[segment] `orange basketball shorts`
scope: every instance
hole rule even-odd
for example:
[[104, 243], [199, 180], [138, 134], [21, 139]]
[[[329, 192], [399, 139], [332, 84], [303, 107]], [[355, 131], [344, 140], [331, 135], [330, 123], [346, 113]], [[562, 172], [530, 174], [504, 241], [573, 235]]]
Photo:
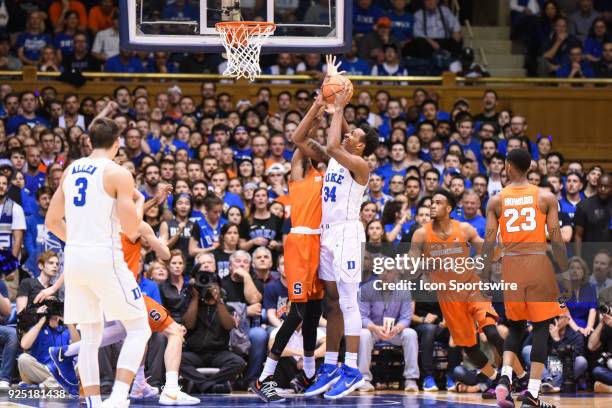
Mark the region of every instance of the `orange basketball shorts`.
[[541, 322], [558, 316], [566, 312], [558, 301], [560, 295], [557, 281], [551, 260], [545, 254], [529, 254], [518, 256], [503, 256], [502, 261], [502, 279], [506, 282], [516, 283], [517, 290], [504, 290], [504, 303], [507, 318], [514, 321], [527, 320], [534, 322]]
[[470, 347], [478, 344], [477, 331], [489, 325], [494, 325], [498, 319], [498, 314], [493, 308], [491, 303], [484, 298], [480, 292], [466, 293], [461, 295], [463, 299], [456, 301], [439, 301], [440, 306], [445, 322], [456, 345], [463, 347]]
[[320, 252], [320, 235], [316, 234], [302, 234], [290, 233], [285, 240], [284, 249], [284, 265], [288, 291], [288, 297], [291, 302], [305, 302], [309, 300], [318, 300], [322, 299], [324, 294], [323, 285], [318, 276], [318, 272]]
[[154, 332], [163, 332], [167, 327], [171, 325], [174, 321], [167, 311], [167, 309], [151, 298], [145, 295], [143, 297], [144, 299], [148, 316], [149, 325], [153, 333]]

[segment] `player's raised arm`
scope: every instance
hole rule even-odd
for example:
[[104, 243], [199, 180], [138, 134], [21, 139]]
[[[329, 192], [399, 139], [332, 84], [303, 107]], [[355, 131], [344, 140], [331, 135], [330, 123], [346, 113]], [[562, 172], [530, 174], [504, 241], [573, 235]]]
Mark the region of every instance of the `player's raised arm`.
[[293, 136], [293, 141], [303, 152], [307, 156], [318, 161], [327, 163], [329, 161], [329, 157], [324, 146], [320, 145], [317, 141], [312, 138], [309, 138], [309, 134], [313, 126], [324, 107], [322, 96], [319, 94], [305, 116], [299, 124]]
[[482, 252], [484, 259], [484, 266], [481, 278], [482, 277], [486, 281], [490, 281], [491, 266], [494, 255], [494, 251], [499, 227], [499, 221], [498, 219], [501, 206], [500, 196], [499, 194], [490, 198], [486, 210], [486, 225], [484, 243], [483, 242]]
[[560, 270], [564, 272], [568, 270], [568, 264], [566, 248], [563, 239], [558, 214], [558, 202], [555, 196], [551, 192], [540, 190], [539, 194], [546, 207], [542, 209], [546, 214], [546, 221], [549, 238], [551, 242], [552, 251], [554, 259], [560, 268]]
[[65, 216], [65, 195], [63, 189], [63, 183], [66, 175], [65, 171], [61, 178], [59, 185], [50, 202], [45, 219], [45, 225], [47, 229], [58, 237], [62, 241], [66, 242], [66, 223], [64, 218]]
[[[335, 102], [333, 108], [333, 114], [331, 124], [328, 130], [327, 153], [336, 160], [343, 166], [349, 169], [354, 175], [357, 182], [362, 185], [366, 184], [369, 178], [369, 168], [364, 158], [359, 155], [350, 153], [341, 143], [341, 137], [342, 123], [344, 119], [344, 108], [348, 102], [348, 96], [346, 92], [341, 92], [336, 95]], [[350, 141], [355, 143], [356, 149], [361, 145], [365, 145], [365, 141]]]
[[138, 212], [134, 200], [134, 191], [135, 187], [133, 178], [129, 171], [117, 165], [108, 166], [109, 169], [108, 178], [110, 190], [114, 190], [116, 196], [117, 214], [123, 231], [128, 237], [136, 235], [142, 219], [138, 216]]

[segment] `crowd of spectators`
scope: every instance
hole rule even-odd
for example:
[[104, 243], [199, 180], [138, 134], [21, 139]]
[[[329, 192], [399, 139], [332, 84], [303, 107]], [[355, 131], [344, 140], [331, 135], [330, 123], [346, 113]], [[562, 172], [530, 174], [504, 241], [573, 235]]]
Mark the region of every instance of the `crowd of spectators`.
[[[289, 232], [287, 186], [295, 129], [314, 98], [308, 89], [273, 94], [269, 88], [260, 87], [252, 100], [218, 91], [214, 82], [203, 82], [198, 97], [186, 96], [177, 84], [153, 96], [144, 86], [119, 86], [99, 100], [70, 93], [60, 95], [51, 85], [40, 89], [40, 96], [28, 91], [16, 95], [8, 84], [0, 85], [0, 244], [4, 277], [0, 282], [0, 345], [3, 357], [0, 369], [0, 389], [19, 382], [56, 387], [44, 365], [48, 362], [45, 347], [76, 340], [78, 333], [59, 324], [58, 308], [32, 304], [38, 293], [53, 283], [62, 269], [63, 243], [44, 228], [44, 217], [65, 165], [93, 150], [86, 130], [94, 117], [104, 112], [118, 123], [123, 143], [115, 161], [130, 170], [146, 199], [158, 200], [143, 217], [172, 250], [169, 262], [160, 260], [144, 245], [140, 290], [163, 304], [187, 332], [180, 374], [190, 392], [222, 392], [242, 388], [259, 374], [269, 345], [287, 310], [287, 290], [284, 272], [283, 237]], [[529, 181], [558, 195], [563, 236], [573, 257], [570, 266], [573, 294], [568, 303], [569, 314], [551, 327], [551, 354], [566, 342], [577, 352], [574, 366], [580, 387], [611, 391], [610, 370], [597, 362], [600, 351], [611, 351], [612, 317], [598, 308], [612, 304], [611, 258], [612, 177], [599, 166], [587, 168], [555, 151], [552, 136], [537, 136], [520, 113], [499, 109], [498, 95], [493, 89], [484, 91], [481, 108], [459, 98], [448, 113], [438, 106], [438, 93], [417, 88], [410, 97], [395, 99], [382, 89], [375, 94], [358, 90], [344, 113], [350, 127], [365, 121], [379, 129], [381, 143], [375, 153], [366, 158], [373, 172], [360, 211], [370, 249], [382, 243], [409, 242], [416, 228], [429, 220], [432, 191], [441, 186], [453, 192], [459, 203], [452, 217], [471, 223], [484, 236], [484, 211], [488, 198], [498, 193], [508, 181], [503, 165], [506, 152], [523, 147], [531, 152], [534, 164], [528, 175]], [[403, 347], [405, 391], [442, 388], [478, 391], [478, 377], [453, 345], [437, 304], [401, 299], [384, 306], [361, 295], [362, 333], [359, 366], [368, 381], [363, 390], [372, 390], [371, 352], [380, 342]], [[204, 299], [189, 281], [196, 271], [215, 272], [233, 316], [217, 308], [216, 299]], [[164, 370], [159, 358], [165, 346], [165, 336], [153, 335], [147, 357], [147, 376], [154, 387], [163, 384]], [[290, 387], [293, 375], [301, 369], [301, 336], [297, 332], [279, 370], [279, 383]], [[101, 366], [103, 389], [112, 385], [113, 346], [102, 349]], [[32, 309], [43, 316], [16, 337], [15, 314]], [[550, 366], [544, 382], [546, 391], [558, 392], [562, 380], [557, 366]], [[316, 356], [323, 356], [326, 321], [322, 318]], [[443, 371], [431, 356], [444, 350], [449, 364]], [[392, 333], [382, 331], [385, 317], [397, 319]], [[317, 137], [324, 145], [327, 120], [323, 116]], [[197, 371], [202, 367], [221, 369], [215, 373]], [[399, 278], [391, 273], [382, 278], [392, 280]]]
[[[71, 0], [38, 0], [24, 1], [6, 0], [0, 10], [0, 69], [18, 70], [25, 65], [35, 66], [41, 71], [60, 71], [68, 73], [88, 71], [100, 71], [120, 73], [222, 73], [227, 65], [220, 55], [159, 52], [132, 52], [119, 49], [119, 12], [114, 0], [87, 1]], [[489, 75], [485, 68], [475, 62], [474, 49], [465, 46], [461, 31], [461, 21], [451, 9], [449, 2], [438, 0], [388, 0], [384, 1], [356, 0], [352, 11], [354, 47], [345, 55], [343, 68], [353, 75], [434, 75], [449, 70], [461, 76], [478, 77]], [[609, 78], [612, 71], [612, 46], [609, 27], [612, 14], [608, 1], [579, 0], [563, 2], [536, 0], [510, 0], [512, 39], [523, 45], [525, 50], [525, 67], [529, 76], [546, 75], [575, 78]], [[288, 54], [280, 56], [264, 56], [260, 62], [266, 73], [281, 74], [304, 72], [322, 75], [323, 63], [317, 54], [301, 55]], [[172, 2], [154, 2], [143, 5], [147, 20], [173, 22], [199, 21], [198, 8], [187, 0], [179, 0]], [[278, 6], [277, 19], [282, 22], [310, 21], [322, 15], [329, 17], [329, 5], [305, 0], [297, 0]], [[152, 24], [156, 30], [170, 29], [170, 34], [181, 34], [186, 25], [172, 25]], [[261, 20], [266, 15], [254, 10], [250, 19]], [[459, 1], [467, 10], [472, 5], [470, 0]], [[241, 12], [248, 14], [250, 8], [244, 7]]]
[[612, 78], [612, 36], [609, 28], [612, 21], [612, 4], [608, 1], [580, 0], [574, 1], [510, 0], [512, 32], [512, 38], [522, 44], [525, 50], [525, 67], [529, 76], [556, 76], [562, 78]]

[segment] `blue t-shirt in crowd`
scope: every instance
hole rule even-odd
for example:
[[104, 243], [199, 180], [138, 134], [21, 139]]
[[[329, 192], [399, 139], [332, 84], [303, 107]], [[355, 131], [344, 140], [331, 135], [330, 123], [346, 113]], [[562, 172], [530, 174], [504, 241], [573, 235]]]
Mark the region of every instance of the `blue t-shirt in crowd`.
[[371, 71], [370, 65], [367, 61], [362, 59], [356, 58], [352, 61], [345, 58], [344, 57], [341, 61], [340, 71], [346, 71], [346, 75], [369, 75]]
[[221, 229], [223, 225], [227, 223], [227, 221], [221, 218], [218, 223], [216, 228], [213, 228], [203, 216], [198, 220], [198, 224], [200, 228], [200, 241], [203, 248], [207, 248], [211, 247], [214, 243], [219, 242], [219, 238], [221, 233]]
[[[277, 312], [277, 316], [281, 317], [287, 312], [288, 292], [288, 288], [279, 280], [272, 280], [264, 286], [263, 309], [275, 309]], [[295, 290], [300, 290], [296, 286]]]
[[40, 116], [35, 116], [31, 119], [24, 116], [20, 114], [18, 114], [9, 119], [6, 125], [6, 131], [8, 135], [15, 134], [18, 128], [23, 124], [27, 124], [31, 128], [39, 124], [43, 125], [48, 128], [52, 128], [48, 121], [44, 118]]
[[140, 73], [144, 72], [143, 66], [141, 60], [136, 57], [130, 57], [127, 63], [125, 65], [122, 61], [119, 54], [112, 57], [107, 60], [104, 66], [104, 72], [123, 73]]
[[603, 42], [594, 38], [590, 36], [585, 39], [584, 44], [584, 48], [583, 53], [586, 55], [591, 55], [597, 58], [601, 58], [603, 54]]
[[24, 51], [24, 56], [28, 59], [32, 61], [36, 61], [40, 58], [42, 50], [45, 46], [53, 44], [51, 38], [48, 34], [33, 34], [26, 32], [20, 35], [17, 39], [16, 44], [17, 49], [23, 47]]
[[[160, 150], [162, 145], [160, 139], [153, 136], [149, 135], [147, 139], [147, 143], [148, 143], [152, 153], [157, 154]], [[173, 139], [172, 144], [178, 149], [183, 148], [189, 150], [189, 145], [182, 141], [177, 139]], [[165, 154], [171, 153], [169, 147], [166, 147]]]
[[373, 3], [369, 8], [365, 9], [360, 8], [357, 4], [353, 4], [353, 29], [354, 33], [366, 34], [374, 30], [374, 26], [377, 20], [385, 15], [384, 11], [378, 6]]
[[61, 51], [63, 57], [72, 54], [74, 50], [74, 36], [69, 34], [61, 33], [57, 33], [54, 37], [54, 47]]
[[240, 209], [244, 211], [244, 205], [239, 195], [230, 192], [226, 192], [224, 195], [223, 199], [224, 205], [223, 203], [223, 208], [224, 214], [230, 207], [235, 206], [239, 207]]
[[383, 178], [384, 182], [383, 191], [385, 194], [389, 194], [389, 183], [392, 176], [396, 175], [400, 175], [405, 178], [406, 174], [406, 169], [398, 170], [394, 170], [391, 164], [387, 164], [383, 166], [375, 169], [375, 173], [379, 175]]
[[465, 217], [465, 214], [461, 220], [462, 221], [468, 223], [473, 227], [475, 228], [478, 234], [481, 238], [484, 238], [485, 234], [486, 218], [481, 215], [477, 215], [474, 217], [469, 219]]
[[402, 15], [399, 15], [392, 11], [389, 15], [389, 17], [392, 21], [392, 26], [391, 35], [398, 39], [401, 43], [412, 38], [413, 34], [414, 22], [414, 16], [411, 12], [406, 12]]
[[573, 320], [578, 326], [584, 328], [587, 324], [589, 312], [592, 309], [597, 309], [597, 298], [595, 286], [589, 283], [586, 283], [580, 288], [578, 300], [573, 293], [572, 296], [566, 304]]
[[[410, 229], [415, 222], [416, 221], [412, 220], [402, 224], [401, 230], [398, 234], [393, 242], [394, 243], [399, 243], [404, 235], [409, 235]], [[384, 227], [385, 233], [388, 234], [394, 228], [395, 224], [386, 224]]]
[[[572, 66], [571, 63], [565, 63], [558, 69], [556, 73], [558, 78], [568, 78], [572, 70]], [[580, 62], [583, 77], [588, 78], [594, 78], [594, 73], [591, 66], [590, 62], [586, 61]]]
[[139, 284], [139, 287], [142, 293], [152, 299], [161, 304], [162, 302], [158, 286], [155, 282], [144, 277], [143, 276]]
[[233, 156], [234, 161], [239, 161], [243, 159], [243, 158], [247, 158], [251, 159], [252, 157], [252, 148], [240, 149], [235, 146], [232, 146]]
[[52, 362], [49, 352], [49, 347], [57, 347], [70, 344], [70, 333], [67, 327], [63, 325], [59, 326], [55, 329], [53, 329], [46, 324], [41, 329], [38, 336], [29, 350], [29, 354], [33, 356], [40, 363], [44, 365]]
[[173, 4], [168, 4], [163, 8], [162, 13], [162, 19], [167, 20], [188, 21], [186, 20], [199, 21], [199, 11], [188, 3], [185, 3], [183, 7], [179, 9], [175, 3]]
[[[576, 211], [576, 208], [579, 203], [573, 204], [567, 200], [566, 196], [563, 196], [559, 201], [560, 207], [559, 211], [562, 212], [567, 213], [573, 224], [573, 221], [574, 215]], [[581, 200], [585, 198], [584, 197], [582, 193], [581, 194]]]

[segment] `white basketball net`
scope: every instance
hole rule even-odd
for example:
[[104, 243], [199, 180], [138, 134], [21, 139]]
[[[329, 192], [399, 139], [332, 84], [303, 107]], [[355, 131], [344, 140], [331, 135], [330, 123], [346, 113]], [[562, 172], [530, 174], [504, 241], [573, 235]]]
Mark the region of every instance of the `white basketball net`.
[[225, 76], [240, 78], [246, 78], [252, 81], [261, 74], [261, 70], [259, 62], [261, 47], [266, 40], [274, 31], [276, 27], [271, 23], [245, 22], [222, 22], [215, 25], [216, 30], [220, 33], [221, 38], [226, 51], [227, 61], [227, 67], [223, 74]]

